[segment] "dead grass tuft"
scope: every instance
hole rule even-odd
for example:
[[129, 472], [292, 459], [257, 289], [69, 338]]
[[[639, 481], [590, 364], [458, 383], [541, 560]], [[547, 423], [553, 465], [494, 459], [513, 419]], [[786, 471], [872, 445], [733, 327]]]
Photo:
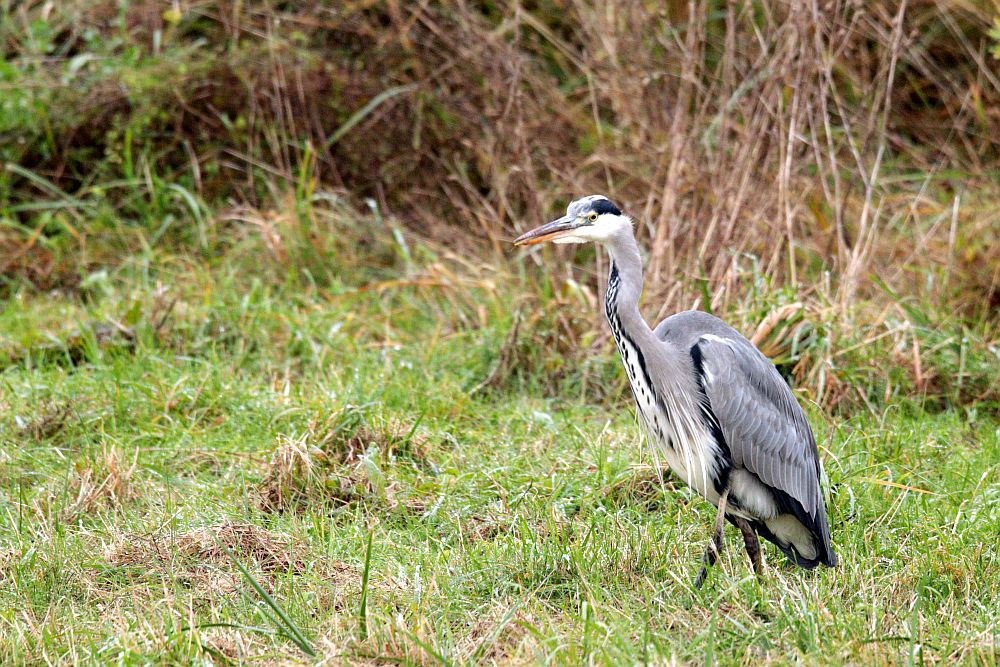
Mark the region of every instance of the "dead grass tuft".
[[105, 548], [105, 559], [114, 566], [141, 568], [144, 572], [152, 571], [163, 577], [176, 578], [185, 585], [199, 591], [225, 594], [237, 589], [241, 575], [222, 546], [227, 548], [252, 571], [256, 570], [270, 576], [281, 573], [299, 574], [306, 570], [302, 557], [303, 547], [292, 539], [253, 525], [227, 522], [182, 533], [155, 533], [151, 535], [122, 535]]
[[67, 424], [74, 407], [69, 401], [48, 401], [39, 406], [37, 413], [31, 418], [20, 423], [18, 434], [22, 440], [29, 440], [38, 443], [49, 439], [61, 431]]
[[12, 547], [8, 549], [0, 549], [0, 584], [5, 584], [9, 577], [8, 573], [15, 567], [15, 561], [19, 559], [22, 555], [19, 551], [15, 551]]
[[305, 438], [295, 439], [284, 436], [279, 436], [277, 447], [267, 467], [265, 475], [257, 489], [258, 497], [258, 505], [262, 510], [272, 512], [284, 512], [304, 506], [312, 500], [320, 487], [324, 486], [328, 466], [325, 452], [317, 447], [308, 444]]
[[261, 650], [260, 642], [254, 642], [253, 634], [230, 628], [215, 628], [202, 633], [201, 638], [203, 650], [226, 663], [243, 663], [256, 651]]
[[275, 451], [267, 465], [261, 482], [256, 489], [258, 508], [268, 512], [303, 512], [309, 507], [331, 505], [340, 506], [365, 500], [383, 502], [391, 508], [396, 506], [395, 485], [387, 482], [382, 471], [384, 465], [401, 456], [423, 462], [429, 451], [428, 440], [415, 432], [414, 426], [398, 420], [372, 425], [364, 422], [356, 412], [348, 409], [325, 420], [311, 424], [305, 433], [298, 437], [280, 436]]
[[140, 496], [141, 490], [133, 482], [133, 476], [137, 468], [138, 450], [129, 461], [118, 449], [108, 447], [94, 463], [82, 467], [70, 479], [68, 496], [71, 500], [63, 511], [63, 520], [69, 522], [78, 516], [104, 509], [113, 509]]
[[468, 626], [456, 629], [456, 635], [463, 638], [457, 646], [457, 651], [464, 659], [477, 664], [531, 664], [539, 648], [537, 638], [527, 629], [537, 627], [538, 619], [524, 609], [519, 609], [517, 600], [500, 599], [494, 601], [477, 615], [475, 620]]
[[67, 478], [53, 478], [29, 501], [29, 509], [44, 527], [54, 518], [65, 523], [74, 523], [80, 519], [104, 510], [115, 510], [141, 497], [145, 491], [133, 481], [137, 466], [138, 450], [129, 458], [117, 448], [107, 446], [99, 455], [78, 461]]

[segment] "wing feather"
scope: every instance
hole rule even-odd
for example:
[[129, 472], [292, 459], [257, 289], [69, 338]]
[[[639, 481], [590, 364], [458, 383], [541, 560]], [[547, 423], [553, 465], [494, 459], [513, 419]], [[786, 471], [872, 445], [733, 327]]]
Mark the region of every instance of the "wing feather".
[[826, 523], [820, 488], [820, 472], [817, 448], [808, 421], [790, 389], [771, 362], [748, 341], [707, 335], [697, 339], [702, 365], [706, 372], [703, 378], [704, 390], [729, 446], [734, 464], [753, 472], [765, 483], [788, 494], [802, 505], [803, 509], [816, 519], [819, 513], [824, 515], [822, 523]]
[[749, 341], [719, 319], [697, 310], [673, 314], [660, 323], [653, 332], [657, 338], [689, 351], [708, 415], [716, 422], [729, 450], [732, 465], [751, 473], [772, 490], [780, 514], [792, 514], [815, 538], [818, 553], [816, 560], [805, 560], [782, 543], [761, 520], [754, 523], [755, 531], [778, 545], [793, 561], [804, 567], [813, 567], [820, 562], [833, 567], [837, 560], [830, 541], [830, 532], [820, 486], [821, 468], [814, 436], [807, 420], [793, 393], [771, 362]]

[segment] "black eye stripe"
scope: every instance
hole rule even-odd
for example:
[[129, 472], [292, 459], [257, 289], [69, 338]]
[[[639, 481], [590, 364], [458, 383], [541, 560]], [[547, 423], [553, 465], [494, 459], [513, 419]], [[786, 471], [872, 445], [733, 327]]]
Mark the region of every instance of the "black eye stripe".
[[599, 199], [601, 200], [594, 201], [591, 207], [591, 210], [599, 215], [607, 213], [617, 215], [621, 215], [621, 211], [610, 201], [606, 199]]

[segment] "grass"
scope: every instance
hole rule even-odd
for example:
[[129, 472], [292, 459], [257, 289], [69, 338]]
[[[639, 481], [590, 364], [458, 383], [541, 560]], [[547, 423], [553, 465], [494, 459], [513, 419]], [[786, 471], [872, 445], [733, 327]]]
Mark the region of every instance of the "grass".
[[[840, 568], [809, 573], [792, 568], [768, 546], [766, 578], [754, 580], [735, 533], [703, 592], [691, 588], [713, 517], [711, 508], [667, 474], [661, 483], [642, 444], [610, 347], [598, 348], [588, 385], [580, 356], [552, 365], [565, 351], [527, 350], [509, 335], [518, 302], [533, 340], [544, 340], [545, 326], [558, 327], [559, 289], [534, 318], [519, 274], [496, 269], [487, 284], [473, 267], [463, 269], [433, 245], [411, 237], [412, 263], [393, 263], [360, 283], [353, 257], [330, 258], [328, 286], [310, 287], [300, 276], [270, 272], [265, 236], [210, 259], [153, 250], [125, 261], [88, 292], [51, 295], [22, 290], [0, 315], [0, 335], [8, 360], [0, 378], [0, 654], [5, 664], [193, 662], [234, 663], [558, 663], [949, 663], [994, 664], [999, 653], [1000, 422], [989, 402], [941, 410], [912, 397], [891, 397], [871, 411], [811, 412], [830, 483], [828, 503]], [[358, 218], [352, 228], [376, 256], [389, 256], [400, 241], [373, 218]], [[556, 387], [546, 384], [553, 367], [564, 374]], [[594, 376], [609, 387], [593, 392]]]
[[[996, 664], [1000, 659], [1000, 340], [999, 83], [989, 58], [998, 50], [994, 3], [914, 0], [904, 3], [632, 3], [342, 3], [75, 1], [0, 3], [0, 552], [0, 664], [582, 664]], [[636, 428], [626, 383], [600, 312], [606, 260], [591, 247], [512, 254], [506, 240], [556, 212], [568, 196], [603, 191], [636, 216], [639, 241], [649, 249], [645, 311], [650, 321], [691, 305], [718, 313], [754, 339], [796, 388], [816, 430], [829, 481], [827, 502], [841, 567], [811, 573], [793, 569], [768, 546], [766, 578], [753, 579], [735, 534], [703, 591], [691, 588], [713, 517], [711, 508], [654, 466]]]

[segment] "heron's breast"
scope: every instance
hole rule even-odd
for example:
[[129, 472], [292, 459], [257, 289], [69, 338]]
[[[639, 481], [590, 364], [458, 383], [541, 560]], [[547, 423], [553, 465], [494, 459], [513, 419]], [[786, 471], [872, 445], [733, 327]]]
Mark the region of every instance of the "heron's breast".
[[659, 397], [651, 384], [649, 370], [645, 365], [644, 357], [631, 340], [622, 332], [614, 319], [609, 318], [620, 355], [636, 402], [637, 412], [651, 442], [655, 446], [657, 455], [662, 456], [673, 472], [710, 502], [717, 503], [719, 495], [715, 487], [718, 469], [715, 453], [718, 448], [709, 432], [689, 416], [687, 425], [680, 422], [685, 416], [666, 409], [664, 397]]
[[648, 436], [673, 472], [708, 501], [717, 505], [720, 495], [715, 485], [719, 475], [719, 466], [715, 455], [717, 448], [709, 433], [703, 432], [691, 434], [669, 422], [666, 427], [653, 425], [647, 415], [642, 415]]

